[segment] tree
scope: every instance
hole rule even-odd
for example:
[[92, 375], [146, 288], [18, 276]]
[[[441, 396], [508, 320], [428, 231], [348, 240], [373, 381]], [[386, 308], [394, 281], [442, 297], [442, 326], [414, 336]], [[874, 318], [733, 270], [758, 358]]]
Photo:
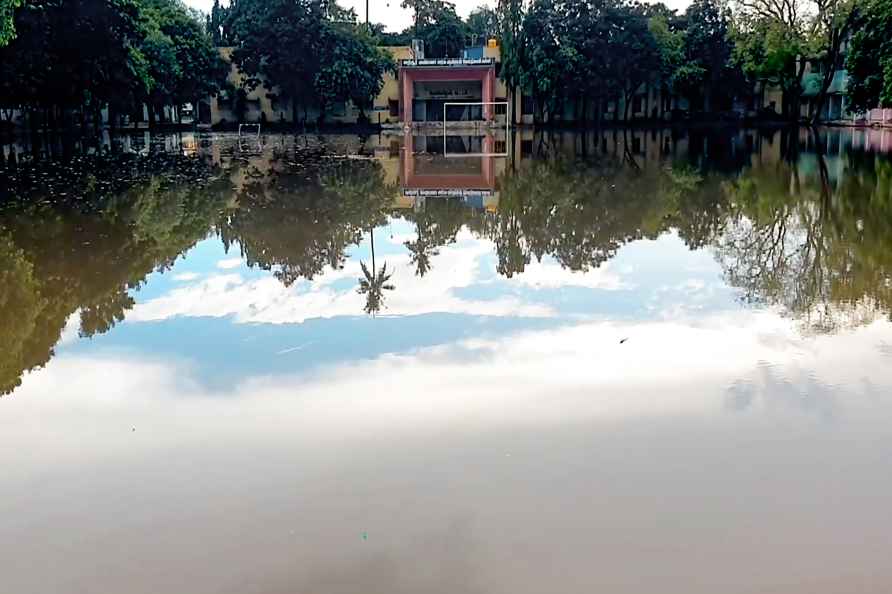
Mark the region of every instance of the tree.
[[369, 229], [371, 247], [372, 267], [370, 271], [364, 262], [359, 263], [364, 277], [359, 279], [359, 285], [357, 292], [366, 296], [366, 304], [363, 310], [368, 314], [374, 316], [384, 305], [385, 291], [391, 291], [395, 289], [395, 285], [388, 283], [393, 274], [387, 272], [387, 265], [385, 261], [380, 270], [376, 268], [375, 258], [374, 235], [374, 229]]
[[501, 15], [499, 31], [501, 40], [501, 53], [502, 59], [500, 76], [507, 86], [509, 95], [509, 117], [511, 122], [517, 122], [515, 111], [516, 107], [515, 99], [517, 88], [521, 84], [523, 75], [524, 51], [524, 42], [522, 30], [524, 15], [522, 0], [499, 0], [498, 7], [498, 14]]
[[467, 18], [467, 26], [468, 34], [471, 39], [471, 45], [485, 44], [488, 39], [499, 36], [500, 26], [498, 14], [492, 9], [486, 6], [480, 6], [472, 11]]
[[648, 27], [647, 9], [641, 5], [633, 4], [626, 7], [617, 7], [610, 6], [606, 16], [609, 29], [607, 33], [607, 57], [606, 77], [620, 89], [624, 102], [624, 120], [628, 121], [630, 108], [634, 97], [641, 87], [652, 81], [654, 74], [658, 72], [662, 61], [660, 50]]
[[855, 8], [857, 0], [814, 0], [817, 6], [816, 49], [816, 57], [821, 62], [822, 73], [819, 91], [810, 116], [810, 122], [813, 126], [818, 120], [830, 86], [836, 71], [843, 67], [843, 46], [849, 36], [856, 14]]
[[712, 111], [715, 107], [714, 102], [723, 103], [722, 108], [730, 108], [729, 104], [734, 85], [734, 71], [729, 67], [733, 48], [729, 38], [730, 13], [715, 0], [695, 0], [686, 10], [684, 16], [684, 58], [674, 76], [674, 82], [677, 90], [695, 102], [702, 98], [704, 111]]
[[465, 44], [466, 32], [466, 25], [456, 13], [455, 4], [442, 0], [402, 0], [401, 6], [405, 9], [411, 9], [414, 14], [414, 26], [412, 30], [413, 37], [421, 39], [425, 42], [425, 56], [434, 58], [459, 56]]
[[846, 61], [849, 77], [847, 92], [851, 110], [864, 111], [877, 107], [892, 107], [892, 37], [889, 33], [892, 29], [892, 0], [869, 0], [858, 11], [854, 30]]
[[526, 43], [523, 53], [524, 60], [519, 81], [522, 87], [533, 96], [540, 121], [549, 120], [553, 114], [559, 98], [564, 92], [571, 78], [578, 54], [571, 44], [566, 43], [562, 35], [561, 19], [552, 0], [535, 0], [530, 6], [524, 17], [521, 36]]
[[14, 13], [15, 9], [21, 6], [23, 0], [0, 0], [0, 47], [7, 44], [15, 36]]
[[664, 85], [670, 89], [675, 86], [676, 79], [681, 78], [679, 74], [686, 65], [685, 38], [685, 30], [674, 23], [677, 19], [671, 19], [669, 15], [659, 14], [650, 18], [648, 23], [649, 29], [655, 40], [660, 56], [660, 75]]
[[809, 63], [820, 64], [822, 73], [817, 98], [810, 117], [813, 124], [818, 118], [834, 73], [841, 65], [843, 44], [850, 31], [854, 16], [855, 0], [787, 0], [783, 3], [772, 0], [738, 0], [739, 8], [735, 36], [742, 49], [737, 52], [745, 71], [763, 73], [777, 80], [784, 92], [784, 113], [791, 119], [799, 119], [801, 98], [804, 90], [802, 82]]
[[322, 106], [328, 105], [335, 101], [348, 99], [360, 109], [360, 119], [365, 120], [365, 109], [371, 105], [383, 86], [383, 74], [388, 71], [395, 71], [396, 66], [390, 54], [377, 47], [363, 26], [349, 28], [335, 27], [328, 29], [323, 39], [323, 48], [322, 66], [315, 78], [314, 85]]
[[196, 15], [174, 0], [29, 0], [26, 8], [15, 12], [17, 36], [10, 44], [0, 49], [0, 107], [27, 109], [35, 126], [39, 124], [34, 116], [43, 115], [43, 124], [54, 127], [79, 112], [82, 127], [90, 116], [98, 125], [101, 108], [109, 107], [114, 121], [114, 112], [140, 109], [143, 101], [152, 105], [191, 102], [214, 91], [225, 74], [223, 64]]
[[299, 105], [307, 106], [315, 104], [315, 80], [322, 66], [319, 45], [322, 29], [329, 26], [327, 22], [328, 3], [321, 0], [236, 0], [230, 7], [225, 34], [236, 47], [232, 57], [241, 72], [246, 75], [245, 85], [249, 88], [255, 88], [263, 81], [273, 87], [278, 95], [291, 101], [293, 122], [297, 125]]
[[255, 88], [263, 81], [280, 96], [291, 101], [293, 122], [298, 123], [298, 107], [320, 107], [320, 118], [324, 118], [325, 108], [333, 102], [352, 100], [361, 110], [380, 91], [384, 71], [392, 66], [392, 59], [375, 45], [373, 39], [364, 28], [354, 25], [355, 14], [328, 0], [239, 0], [230, 7], [224, 34], [236, 47], [232, 58], [247, 78], [245, 86]]

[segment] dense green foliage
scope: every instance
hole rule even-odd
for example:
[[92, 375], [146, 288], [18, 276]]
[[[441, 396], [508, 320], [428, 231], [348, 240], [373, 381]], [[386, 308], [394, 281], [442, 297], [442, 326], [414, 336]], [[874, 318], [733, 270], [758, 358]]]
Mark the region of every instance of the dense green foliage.
[[[503, 78], [511, 86], [517, 86], [533, 96], [540, 119], [554, 117], [559, 106], [571, 104], [577, 119], [589, 120], [592, 105], [600, 115], [606, 100], [622, 104], [621, 115], [628, 116], [632, 98], [650, 85], [659, 86], [689, 99], [697, 109], [711, 109], [711, 103], [729, 104], [729, 76], [736, 72], [730, 60], [733, 46], [729, 36], [730, 16], [715, 0], [698, 0], [681, 16], [659, 4], [650, 5], [624, 0], [533, 0], [525, 10], [507, 2], [503, 8], [513, 19], [503, 19], [501, 36], [505, 42]], [[698, 100], [705, 97], [706, 105]]]
[[299, 108], [318, 108], [321, 120], [333, 102], [350, 100], [361, 109], [368, 106], [381, 89], [383, 73], [394, 66], [389, 54], [377, 47], [364, 25], [357, 24], [354, 12], [341, 9], [333, 0], [237, 0], [225, 11], [220, 36], [225, 43], [234, 46], [233, 60], [247, 77], [246, 86], [251, 90], [262, 83], [274, 88], [277, 95], [291, 102], [293, 121], [298, 122]]
[[412, 10], [414, 15], [414, 22], [411, 32], [412, 37], [425, 41], [425, 57], [434, 58], [459, 56], [466, 43], [467, 26], [457, 14], [455, 9], [455, 5], [444, 0], [402, 0], [401, 7]]
[[100, 110], [108, 106], [113, 113], [141, 114], [143, 102], [151, 106], [150, 119], [161, 105], [179, 105], [215, 91], [225, 75], [225, 70], [211, 40], [197, 16], [176, 0], [25, 0], [14, 16], [16, 35], [9, 44], [0, 49], [0, 110], [22, 109], [30, 112], [32, 125], [71, 123], [79, 118], [81, 126], [90, 120], [98, 120]]
[[798, 119], [804, 87], [802, 81], [809, 65], [816, 67], [821, 74], [817, 100], [809, 117], [813, 123], [819, 114], [836, 70], [842, 67], [843, 47], [851, 32], [856, 6], [863, 0], [789, 0], [782, 3], [771, 0], [738, 0], [734, 23], [737, 46], [737, 61], [745, 72], [756, 79], [780, 85], [783, 91], [783, 111], [790, 119]]
[[20, 6], [22, 0], [0, 0], [0, 47], [8, 43], [15, 35], [15, 29], [13, 16], [15, 9]]
[[876, 107], [892, 107], [892, 33], [892, 0], [869, 0], [859, 9], [856, 31], [852, 39], [846, 63], [850, 76], [848, 93], [854, 109], [866, 110]]

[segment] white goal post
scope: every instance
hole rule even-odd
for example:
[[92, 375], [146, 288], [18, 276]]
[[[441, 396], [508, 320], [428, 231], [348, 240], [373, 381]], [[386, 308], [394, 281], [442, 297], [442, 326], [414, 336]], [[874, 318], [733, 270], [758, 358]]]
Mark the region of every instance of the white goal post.
[[241, 124], [240, 122], [238, 129], [238, 135], [241, 139], [243, 128], [256, 128], [256, 137], [259, 138], [261, 130], [261, 127], [259, 123], [247, 124]]
[[[463, 157], [474, 156], [497, 157], [508, 157], [507, 147], [507, 143], [510, 138], [509, 131], [510, 123], [508, 117], [508, 109], [509, 103], [506, 101], [491, 101], [489, 102], [478, 101], [474, 102], [445, 102], [443, 106], [443, 147], [444, 157]], [[501, 153], [455, 153], [450, 155], [447, 150], [447, 108], [450, 106], [487, 106], [505, 105], [505, 127], [506, 151]]]

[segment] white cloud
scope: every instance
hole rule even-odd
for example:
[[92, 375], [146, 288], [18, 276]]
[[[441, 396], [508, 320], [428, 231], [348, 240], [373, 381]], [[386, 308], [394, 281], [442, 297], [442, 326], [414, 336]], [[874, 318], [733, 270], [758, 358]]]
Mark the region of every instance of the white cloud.
[[[175, 288], [162, 296], [137, 304], [127, 316], [127, 322], [153, 321], [178, 316], [234, 316], [237, 322], [299, 323], [309, 319], [362, 315], [365, 298], [357, 292], [358, 282], [346, 287], [336, 287], [335, 283], [346, 279], [357, 281], [362, 275], [359, 260], [351, 259], [339, 270], [328, 269], [311, 282], [301, 281], [288, 288], [271, 276], [247, 280], [235, 273], [211, 275], [191, 284]], [[484, 241], [463, 241], [467, 238], [463, 233], [456, 244], [441, 248], [439, 256], [434, 257], [434, 267], [425, 277], [419, 279], [407, 254], [380, 256], [377, 261], [379, 267], [386, 262], [388, 271], [394, 272], [390, 281], [397, 289], [385, 293], [385, 308], [380, 315], [417, 315], [429, 313], [457, 313], [491, 316], [546, 317], [555, 314], [549, 306], [523, 302], [521, 297], [511, 296], [482, 300], [457, 296], [456, 290], [474, 285], [480, 275], [481, 262], [494, 251], [491, 243]]]
[[[263, 431], [278, 428], [316, 439], [342, 439], [372, 431], [424, 432], [461, 423], [463, 427], [544, 425], [630, 418], [727, 414], [727, 397], [754, 396], [747, 409], [770, 414], [811, 415], [837, 405], [848, 414], [867, 405], [889, 408], [889, 398], [876, 401], [876, 394], [892, 388], [892, 367], [879, 345], [892, 341], [892, 324], [882, 321], [846, 334], [802, 340], [790, 322], [770, 312], [739, 312], [702, 319], [696, 326], [674, 322], [619, 324], [599, 322], [543, 331], [530, 331], [494, 340], [476, 339], [322, 368], [310, 374], [247, 377], [224, 395], [205, 387], [186, 365], [114, 356], [59, 356], [48, 368], [28, 375], [8, 405], [30, 409], [26, 416], [48, 431], [67, 416], [89, 412], [102, 424], [121, 414], [113, 425], [137, 422], [175, 432], [192, 424], [202, 427], [200, 434], [250, 430], [244, 419], [265, 419]], [[862, 399], [856, 397], [867, 381], [878, 388]], [[832, 402], [838, 386], [845, 386], [846, 402]], [[10, 424], [3, 433], [33, 430]], [[67, 429], [89, 433], [90, 427], [80, 426]]]
[[581, 287], [594, 289], [613, 290], [632, 288], [623, 282], [619, 274], [614, 271], [609, 263], [605, 263], [596, 269], [590, 270], [585, 273], [575, 272], [563, 267], [551, 257], [546, 257], [540, 262], [535, 260], [526, 266], [524, 272], [515, 277], [516, 282], [530, 287], [551, 289], [567, 287]]
[[241, 266], [243, 262], [240, 258], [231, 258], [227, 259], [224, 259], [217, 262], [217, 268], [226, 270], [231, 269], [237, 268]]
[[174, 281], [181, 282], [186, 282], [196, 280], [201, 276], [197, 273], [193, 272], [186, 272], [184, 273], [177, 274], [172, 277]]

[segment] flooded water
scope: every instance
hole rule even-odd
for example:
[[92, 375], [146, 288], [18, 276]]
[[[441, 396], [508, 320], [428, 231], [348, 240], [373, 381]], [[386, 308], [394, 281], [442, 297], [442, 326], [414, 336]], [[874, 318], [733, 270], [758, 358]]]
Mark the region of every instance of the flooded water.
[[872, 593], [892, 591], [892, 446], [892, 132], [831, 129], [816, 131], [610, 131], [585, 135], [523, 132], [506, 137], [204, 136], [128, 137], [92, 144], [3, 144], [0, 166], [0, 573], [5, 593], [542, 593]]

